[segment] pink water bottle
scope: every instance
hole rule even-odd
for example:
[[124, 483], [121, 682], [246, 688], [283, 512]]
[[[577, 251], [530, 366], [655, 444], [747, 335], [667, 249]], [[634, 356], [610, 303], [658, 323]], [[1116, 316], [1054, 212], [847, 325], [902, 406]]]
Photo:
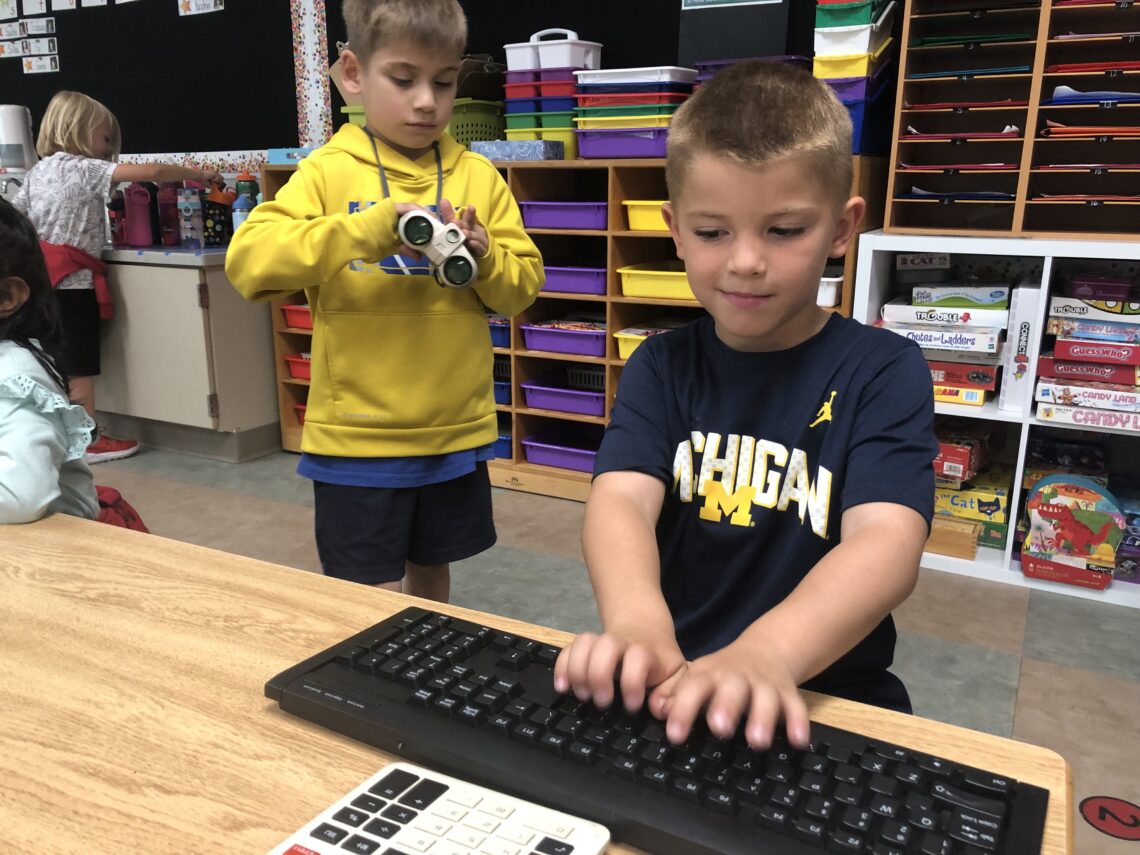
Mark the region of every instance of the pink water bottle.
[[126, 225], [127, 245], [134, 247], [149, 247], [155, 243], [155, 237], [153, 233], [151, 217], [151, 192], [145, 187], [137, 182], [129, 185], [125, 191]]
[[165, 182], [160, 184], [157, 195], [158, 211], [161, 234], [161, 243], [165, 246], [178, 246], [180, 242], [180, 217], [178, 207], [178, 192], [181, 186], [176, 182]]

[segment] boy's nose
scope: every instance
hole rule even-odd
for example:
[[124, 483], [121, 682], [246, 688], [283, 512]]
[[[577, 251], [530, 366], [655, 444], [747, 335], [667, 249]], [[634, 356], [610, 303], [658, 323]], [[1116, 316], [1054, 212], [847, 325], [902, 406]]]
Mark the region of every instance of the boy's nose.
[[728, 272], [741, 276], [758, 276], [763, 274], [766, 268], [766, 261], [761, 247], [755, 241], [739, 240], [734, 244], [728, 260]]
[[436, 108], [436, 99], [435, 94], [430, 86], [417, 88], [413, 102], [414, 109], [421, 112], [433, 112]]

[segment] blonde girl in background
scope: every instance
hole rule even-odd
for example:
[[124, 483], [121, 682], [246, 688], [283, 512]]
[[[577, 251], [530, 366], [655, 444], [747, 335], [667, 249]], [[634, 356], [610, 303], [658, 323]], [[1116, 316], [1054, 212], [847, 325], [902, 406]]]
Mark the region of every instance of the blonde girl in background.
[[[164, 163], [117, 164], [122, 139], [117, 119], [104, 104], [76, 91], [60, 91], [51, 99], [41, 123], [36, 147], [41, 160], [30, 170], [13, 203], [27, 214], [38, 234], [59, 305], [64, 338], [63, 370], [70, 378], [69, 394], [72, 402], [81, 404], [93, 420], [95, 415], [94, 379], [100, 372], [100, 320], [110, 318], [110, 298], [100, 257], [107, 241], [107, 207], [113, 186], [122, 182], [196, 181], [205, 184], [221, 181], [218, 172]], [[86, 462], [95, 463], [131, 456], [138, 450], [138, 442], [101, 435], [87, 449]]]

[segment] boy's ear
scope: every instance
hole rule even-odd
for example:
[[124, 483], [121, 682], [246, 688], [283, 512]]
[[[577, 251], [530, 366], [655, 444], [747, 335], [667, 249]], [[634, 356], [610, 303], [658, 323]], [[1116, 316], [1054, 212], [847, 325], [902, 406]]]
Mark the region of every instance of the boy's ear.
[[342, 63], [341, 82], [346, 92], [353, 95], [361, 95], [362, 87], [362, 81], [365, 71], [364, 66], [357, 55], [350, 49], [346, 49], [340, 53], [340, 59]]
[[682, 245], [680, 238], [680, 228], [671, 202], [663, 202], [661, 211], [664, 219], [668, 227], [675, 245], [677, 257], [683, 261], [684, 255]]
[[866, 211], [866, 202], [863, 197], [855, 196], [847, 201], [836, 224], [831, 247], [829, 251], [829, 257], [836, 258], [843, 256], [858, 232], [859, 225], [862, 221]]
[[27, 283], [20, 277], [13, 276], [0, 280], [0, 317], [5, 318], [10, 317], [20, 310], [30, 297], [30, 289]]

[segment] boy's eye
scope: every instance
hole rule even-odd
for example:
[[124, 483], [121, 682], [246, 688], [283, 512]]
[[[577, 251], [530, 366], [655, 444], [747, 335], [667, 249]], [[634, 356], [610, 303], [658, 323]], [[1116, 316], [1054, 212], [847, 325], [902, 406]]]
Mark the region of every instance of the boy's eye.
[[721, 237], [726, 233], [724, 229], [708, 228], [706, 229], [697, 229], [693, 231], [695, 235], [702, 240], [710, 241]]
[[442, 81], [437, 80], [435, 83], [436, 86], [441, 89], [448, 89], [456, 85], [456, 80]]
[[394, 84], [400, 87], [405, 87], [409, 86], [413, 83], [412, 79], [408, 78], [404, 78], [392, 76], [390, 78]]
[[796, 226], [798, 227], [773, 227], [769, 230], [778, 237], [794, 237], [804, 234], [805, 228]]

